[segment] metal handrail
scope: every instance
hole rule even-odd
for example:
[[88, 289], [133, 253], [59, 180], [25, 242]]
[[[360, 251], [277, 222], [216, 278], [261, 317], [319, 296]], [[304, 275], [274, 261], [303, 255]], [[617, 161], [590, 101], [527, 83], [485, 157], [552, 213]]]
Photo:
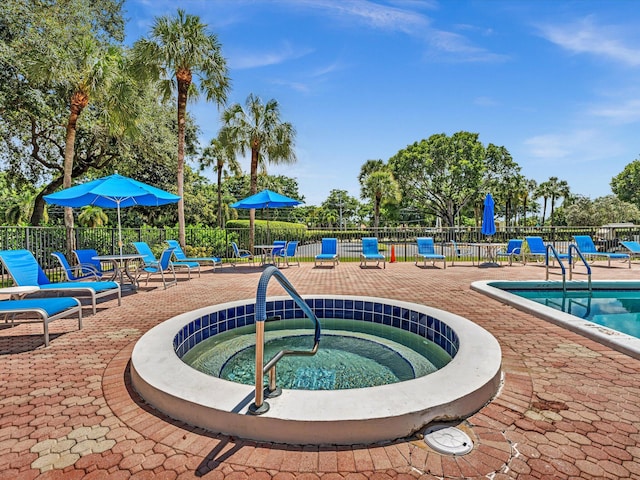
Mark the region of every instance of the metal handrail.
[[[256, 326], [255, 389], [255, 403], [249, 406], [249, 413], [257, 415], [265, 413], [269, 410], [269, 405], [264, 399], [264, 392], [263, 385], [265, 372], [269, 374], [269, 382], [267, 394], [269, 398], [281, 395], [281, 390], [276, 384], [276, 363], [286, 355], [309, 356], [315, 355], [318, 351], [321, 332], [320, 323], [313, 311], [299, 295], [295, 289], [282, 273], [274, 266], [268, 266], [262, 274], [257, 288], [255, 322]], [[281, 350], [264, 366], [264, 327], [267, 320], [266, 311], [266, 292], [269, 281], [272, 277], [276, 278], [281, 285], [303, 311], [314, 323], [314, 347], [310, 350]]]
[[546, 245], [545, 256], [546, 280], [549, 280], [549, 257], [551, 252], [560, 265], [562, 272], [562, 281], [563, 291], [566, 291], [566, 268], [561, 260], [559, 255], [555, 249], [552, 244]]
[[573, 243], [569, 245], [568, 251], [569, 257], [569, 262], [570, 280], [572, 280], [572, 250], [575, 250], [577, 256], [581, 259], [585, 266], [587, 270], [588, 280], [588, 289], [590, 293], [592, 291], [591, 276], [591, 268], [583, 255], [577, 246], [577, 245]]

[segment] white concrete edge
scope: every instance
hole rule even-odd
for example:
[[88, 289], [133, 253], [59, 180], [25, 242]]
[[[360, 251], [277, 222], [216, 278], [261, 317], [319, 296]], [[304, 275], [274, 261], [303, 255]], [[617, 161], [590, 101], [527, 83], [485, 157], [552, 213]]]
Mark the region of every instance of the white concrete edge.
[[[640, 339], [631, 336], [546, 306], [495, 287], [490, 284], [502, 284], [528, 288], [547, 288], [552, 284], [558, 287], [558, 282], [522, 281], [483, 280], [474, 282], [470, 285], [472, 289], [495, 299], [501, 302], [584, 336], [590, 339], [635, 358], [640, 359]], [[624, 283], [627, 288], [636, 286], [640, 289], [640, 283], [632, 281], [604, 281], [591, 283], [593, 288], [606, 288], [611, 289]], [[585, 282], [580, 282], [583, 286]]]
[[[427, 306], [382, 298], [329, 295], [303, 296], [303, 298], [323, 298], [378, 302], [425, 313], [447, 323], [458, 335], [460, 347], [454, 359], [443, 368], [429, 375], [409, 381], [369, 388], [333, 391], [284, 390], [280, 397], [268, 400], [271, 410], [258, 417], [247, 414], [247, 408], [254, 400], [254, 387], [234, 383], [201, 373], [182, 362], [174, 352], [172, 340], [183, 325], [210, 312], [255, 303], [251, 299], [207, 307], [177, 316], [158, 325], [143, 335], [134, 348], [131, 361], [132, 383], [144, 399], [169, 416], [213, 431], [259, 440], [300, 444], [338, 444], [371, 443], [408, 436], [432, 421], [459, 419], [473, 414], [493, 398], [500, 387], [501, 377], [501, 349], [496, 339], [486, 330], [462, 317]], [[269, 297], [268, 301], [289, 299], [289, 297]]]

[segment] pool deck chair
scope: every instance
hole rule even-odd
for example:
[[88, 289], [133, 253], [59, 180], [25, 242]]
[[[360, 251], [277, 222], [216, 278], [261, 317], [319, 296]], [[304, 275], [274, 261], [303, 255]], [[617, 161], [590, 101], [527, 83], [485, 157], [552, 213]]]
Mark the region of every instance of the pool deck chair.
[[299, 241], [288, 241], [284, 249], [276, 256], [278, 267], [281, 259], [288, 268], [292, 263], [296, 263], [299, 268], [300, 264], [297, 254], [297, 249]]
[[253, 266], [255, 263], [254, 255], [250, 251], [243, 249], [239, 248], [236, 242], [231, 242], [231, 244], [233, 251], [232, 264], [235, 268], [237, 262], [244, 261], [250, 262]]
[[116, 272], [112, 269], [102, 269], [102, 263], [98, 260], [94, 260], [94, 257], [98, 256], [98, 252], [94, 249], [77, 249], [73, 251], [78, 263], [84, 270], [91, 270], [101, 279], [105, 278], [111, 280], [115, 279]]
[[[158, 260], [149, 246], [146, 242], [132, 242], [133, 246], [139, 254], [143, 256], [144, 266], [150, 265], [155, 266], [158, 264]], [[187, 271], [189, 280], [191, 277], [191, 270], [197, 270], [199, 277], [200, 275], [200, 263], [193, 261], [176, 261], [172, 262], [174, 270], [182, 270]], [[175, 254], [175, 250], [171, 251]]]
[[[174, 240], [166, 240], [166, 242], [170, 248], [174, 248], [174, 252], [173, 254], [175, 258], [178, 262], [196, 262], [199, 264], [205, 263], [208, 264], [212, 264], [214, 273], [216, 266], [222, 266], [222, 262], [221, 258], [213, 256], [211, 257], [187, 257], [187, 256], [182, 249], [178, 241]], [[175, 261], [173, 266], [177, 266]]]
[[[544, 262], [546, 257], [546, 249], [547, 247], [541, 236], [526, 236], [525, 240], [528, 247], [529, 251], [522, 254], [522, 263], [526, 265], [527, 259], [532, 259], [538, 262]], [[570, 257], [565, 253], [558, 253], [559, 260], [566, 260]], [[550, 253], [549, 257], [552, 261], [553, 264], [556, 259], [554, 255]]]
[[81, 265], [77, 265], [71, 266], [66, 257], [62, 252], [52, 252], [52, 256], [58, 260], [62, 267], [67, 281], [71, 282], [84, 281], [98, 281], [100, 277], [93, 267], [85, 267]]
[[452, 249], [451, 266], [455, 266], [455, 261], [457, 260], [461, 261], [470, 259], [475, 266], [475, 254], [472, 250], [467, 244], [463, 243], [458, 243], [454, 240], [450, 240], [451, 245]]
[[628, 262], [629, 268], [631, 268], [630, 254], [626, 253], [602, 252], [598, 251], [591, 237], [587, 235], [574, 235], [573, 237], [580, 252], [584, 256], [586, 260], [596, 261], [598, 259], [606, 258], [608, 262], [608, 267], [611, 267], [611, 260], [616, 259]]
[[13, 280], [16, 286], [38, 286], [39, 290], [31, 296], [40, 296], [50, 293], [56, 293], [62, 296], [90, 296], [93, 313], [96, 314], [96, 301], [100, 298], [111, 295], [116, 294], [118, 299], [118, 305], [121, 305], [121, 292], [120, 285], [113, 281], [77, 282], [64, 282], [52, 283], [42, 269], [33, 255], [29, 250], [8, 250], [0, 251], [0, 260]]
[[[173, 253], [173, 248], [167, 248], [162, 253], [159, 260], [146, 263], [140, 270], [147, 273], [145, 286], [147, 285], [151, 275], [156, 274], [160, 274], [162, 279], [163, 285], [166, 290], [168, 286], [177, 285], [177, 280], [173, 264], [171, 260]], [[171, 273], [173, 278], [170, 280], [165, 279], [165, 273]]]
[[360, 266], [365, 268], [368, 261], [375, 261], [378, 267], [381, 260], [383, 263], [383, 268], [386, 268], [386, 259], [384, 255], [379, 252], [378, 243], [377, 238], [373, 237], [366, 237], [362, 239], [362, 251], [360, 255]]
[[432, 237], [420, 237], [416, 239], [418, 251], [416, 255], [415, 265], [417, 266], [419, 261], [422, 260], [425, 268], [427, 265], [427, 260], [431, 261], [431, 262], [434, 267], [436, 261], [443, 261], [443, 268], [446, 269], [446, 256], [441, 254], [436, 254], [434, 241]]
[[25, 319], [36, 316], [42, 320], [44, 328], [44, 343], [46, 348], [49, 344], [49, 331], [48, 324], [53, 321], [62, 318], [75, 314], [78, 316], [78, 328], [82, 329], [82, 307], [80, 301], [72, 297], [66, 297], [62, 298], [40, 298], [26, 299], [6, 300], [0, 301], [0, 314], [4, 315], [6, 319], [10, 316], [12, 320], [12, 327], [14, 324], [16, 315], [24, 315]]
[[514, 257], [520, 257], [522, 248], [523, 240], [519, 239], [510, 239], [507, 244], [506, 248], [504, 250], [500, 250], [496, 252], [496, 257], [501, 263], [502, 259], [507, 258], [511, 267]]
[[621, 241], [620, 244], [627, 249], [631, 259], [635, 257], [640, 257], [640, 242], [634, 241]]
[[315, 256], [315, 261], [314, 266], [318, 266], [318, 263], [323, 264], [323, 262], [332, 262], [332, 266], [335, 267], [335, 265], [339, 264], [339, 255], [337, 252], [337, 238], [322, 238], [321, 245], [321, 253]]

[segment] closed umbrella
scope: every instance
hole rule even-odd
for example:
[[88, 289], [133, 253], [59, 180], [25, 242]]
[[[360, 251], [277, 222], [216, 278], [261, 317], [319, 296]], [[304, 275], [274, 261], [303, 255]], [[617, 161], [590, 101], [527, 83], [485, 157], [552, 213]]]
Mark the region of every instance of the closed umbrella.
[[481, 231], [482, 235], [490, 236], [494, 235], [496, 231], [494, 217], [494, 201], [490, 193], [487, 193], [484, 202], [484, 206], [482, 222]]
[[120, 209], [136, 205], [147, 206], [158, 206], [178, 202], [180, 197], [155, 187], [118, 174], [110, 175], [48, 195], [43, 197], [47, 203], [68, 207], [80, 207], [91, 205], [103, 208], [116, 208], [118, 223], [118, 243], [122, 255], [122, 239]]
[[[490, 193], [487, 193], [484, 202], [483, 216], [481, 229], [481, 233], [489, 237], [495, 234], [496, 231], [494, 217], [494, 201]], [[494, 260], [495, 253], [493, 245], [487, 244], [486, 248], [487, 250], [487, 256], [491, 261], [483, 263], [481, 266], [486, 267], [495, 267], [499, 266]]]
[[269, 224], [268, 209], [273, 208], [290, 207], [298, 205], [302, 203], [301, 201], [282, 195], [267, 189], [238, 201], [230, 205], [232, 208], [247, 209], [257, 209], [262, 208], [266, 209], [267, 225], [267, 237], [269, 242]]

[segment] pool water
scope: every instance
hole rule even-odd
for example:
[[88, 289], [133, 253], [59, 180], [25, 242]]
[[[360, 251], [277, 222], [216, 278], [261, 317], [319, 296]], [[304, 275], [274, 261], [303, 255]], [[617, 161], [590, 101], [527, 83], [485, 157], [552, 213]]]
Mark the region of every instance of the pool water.
[[640, 339], [640, 290], [593, 290], [591, 293], [585, 290], [575, 291], [545, 290], [507, 289], [510, 293], [592, 322]]
[[[304, 390], [337, 390], [368, 387], [400, 382], [424, 376], [441, 368], [451, 360], [450, 356], [437, 345], [417, 335], [390, 326], [338, 319], [323, 319], [319, 351], [313, 356], [286, 356], [277, 363], [277, 382], [282, 388]], [[250, 325], [216, 335], [198, 344], [183, 356], [183, 361], [199, 371], [227, 380], [250, 385], [255, 384], [255, 325]], [[265, 337], [265, 363], [281, 350], [310, 350], [313, 346], [313, 331], [305, 328], [293, 328], [284, 322], [268, 322]]]

